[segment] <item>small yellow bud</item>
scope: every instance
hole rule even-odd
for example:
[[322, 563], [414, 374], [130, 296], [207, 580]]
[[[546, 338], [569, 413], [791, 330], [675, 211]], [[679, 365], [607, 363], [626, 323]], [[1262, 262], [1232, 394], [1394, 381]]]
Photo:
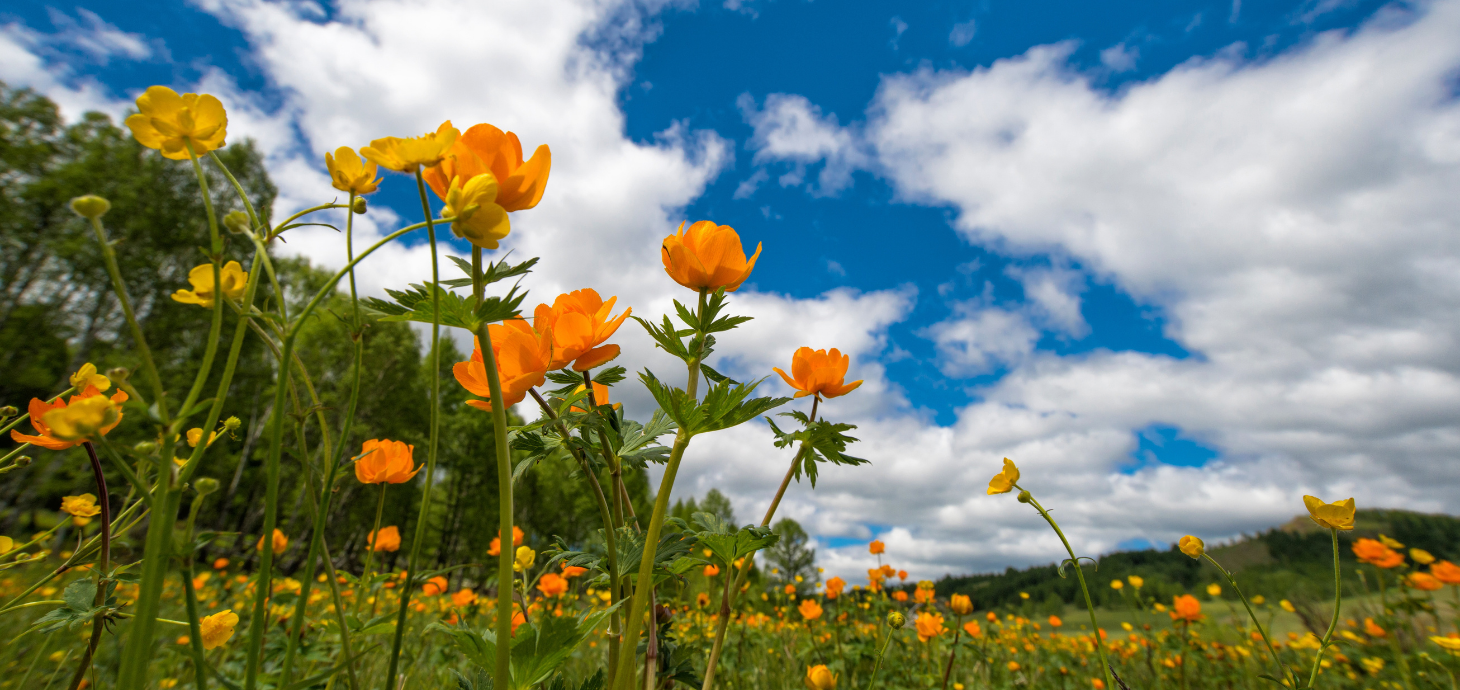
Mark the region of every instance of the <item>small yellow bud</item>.
[[906, 625], [906, 617], [902, 612], [894, 610], [888, 613], [886, 621], [889, 626], [894, 629], [900, 629]]
[[1027, 504], [1031, 502], [1032, 498], [1031, 494], [1026, 490], [1021, 490], [1017, 496], [1017, 500], [1021, 503]]
[[225, 215], [223, 219], [223, 224], [228, 231], [235, 234], [244, 234], [249, 232], [251, 228], [251, 224], [248, 215], [242, 211], [234, 211]]
[[1199, 538], [1192, 535], [1186, 535], [1179, 540], [1178, 547], [1181, 552], [1194, 559], [1200, 559], [1204, 553], [1204, 542]]
[[104, 198], [94, 195], [87, 195], [74, 198], [70, 201], [70, 208], [81, 217], [92, 219], [99, 218], [110, 210], [110, 202]]
[[362, 215], [366, 213], [368, 208], [366, 198], [357, 196], [354, 201], [352, 209], [353, 212], [358, 215]]

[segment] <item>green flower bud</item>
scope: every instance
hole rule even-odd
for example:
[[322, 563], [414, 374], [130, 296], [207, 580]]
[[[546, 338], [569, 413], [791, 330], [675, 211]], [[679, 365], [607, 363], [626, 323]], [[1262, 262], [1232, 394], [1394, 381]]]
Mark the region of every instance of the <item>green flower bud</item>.
[[143, 441], [138, 443], [134, 447], [135, 451], [143, 455], [151, 455], [157, 452], [158, 448], [158, 443], [151, 441]]
[[22, 455], [14, 461], [15, 466], [20, 467], [26, 467], [32, 463], [32, 458], [29, 456]]
[[234, 211], [225, 215], [223, 219], [223, 223], [227, 230], [235, 234], [245, 234], [252, 228], [247, 214], [241, 211]]
[[131, 372], [126, 368], [122, 367], [116, 367], [107, 371], [107, 377], [115, 383], [121, 384], [127, 382]]
[[367, 203], [365, 198], [357, 196], [353, 203], [352, 211], [356, 214], [362, 215], [367, 212]]
[[8, 419], [19, 414], [19, 410], [14, 406], [6, 405], [8, 406], [0, 407], [0, 420]]
[[1027, 504], [1031, 502], [1032, 498], [1031, 494], [1026, 490], [1021, 490], [1017, 497], [1017, 499], [1019, 502]]
[[902, 612], [894, 610], [888, 613], [887, 618], [887, 624], [894, 629], [900, 629], [906, 625], [906, 617]]
[[218, 480], [210, 477], [202, 477], [197, 479], [193, 483], [193, 487], [199, 494], [204, 496], [216, 492], [220, 486]]
[[241, 420], [235, 416], [231, 416], [224, 421], [223, 426], [225, 431], [231, 433], [235, 431], [241, 427]]
[[99, 218], [110, 210], [110, 202], [104, 198], [94, 195], [87, 195], [74, 198], [70, 201], [70, 208], [81, 217], [92, 219]]

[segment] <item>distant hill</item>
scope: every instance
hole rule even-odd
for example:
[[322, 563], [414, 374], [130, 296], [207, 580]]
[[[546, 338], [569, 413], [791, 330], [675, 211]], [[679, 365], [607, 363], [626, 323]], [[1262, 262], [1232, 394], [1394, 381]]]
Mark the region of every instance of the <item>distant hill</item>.
[[[1332, 597], [1332, 554], [1329, 534], [1304, 515], [1265, 532], [1219, 545], [1208, 545], [1213, 557], [1234, 573], [1245, 594], [1305, 601]], [[1096, 606], [1124, 606], [1120, 593], [1110, 587], [1110, 581], [1136, 575], [1145, 579], [1142, 596], [1169, 603], [1175, 595], [1195, 592], [1214, 582], [1224, 585], [1224, 596], [1232, 595], [1221, 576], [1209, 564], [1186, 557], [1173, 546], [1169, 549], [1116, 552], [1100, 557], [1098, 569], [1091, 568], [1087, 561], [1085, 571]], [[1055, 564], [994, 573], [946, 577], [935, 583], [939, 597], [957, 593], [971, 595], [978, 610], [999, 609], [1041, 615], [1060, 612], [1066, 604], [1081, 603], [1076, 577], [1060, 578]], [[1357, 563], [1349, 547], [1355, 539], [1385, 534], [1405, 544], [1407, 548], [1422, 548], [1439, 558], [1460, 562], [1460, 518], [1401, 510], [1358, 510], [1355, 531], [1340, 533], [1340, 558], [1344, 566], [1345, 590], [1364, 587], [1351, 566]], [[1020, 596], [1021, 591], [1030, 595], [1027, 600]]]

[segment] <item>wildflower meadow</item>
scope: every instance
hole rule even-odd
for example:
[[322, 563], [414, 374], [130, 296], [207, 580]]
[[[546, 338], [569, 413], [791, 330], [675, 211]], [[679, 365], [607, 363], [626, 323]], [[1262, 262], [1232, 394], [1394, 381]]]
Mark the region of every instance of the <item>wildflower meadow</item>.
[[[1321, 551], [1301, 582], [1255, 581], [1227, 555], [1237, 548], [1185, 536], [1172, 554], [1204, 584], [1189, 587], [1140, 564], [1115, 574], [1065, 537], [1056, 508], [1040, 503], [1041, 473], [1015, 458], [967, 457], [991, 476], [981, 501], [1017, 501], [1044, 520], [1068, 553], [1052, 578], [1072, 599], [994, 596], [992, 589], [910, 580], [894, 551], [876, 540], [867, 547], [880, 565], [856, 583], [824, 575], [777, 510], [789, 485], [879, 462], [858, 452], [855, 426], [838, 422], [838, 405], [862, 383], [834, 342], [797, 348], [770, 372], [811, 403], [807, 413], [715, 369], [719, 341], [755, 338], [756, 322], [736, 312], [736, 293], [774, 246], [744, 247], [736, 230], [711, 220], [688, 220], [645, 252], [659, 252], [674, 313], [646, 314], [618, 301], [611, 283], [554, 295], [529, 294], [524, 277], [554, 256], [516, 257], [501, 248], [516, 216], [553, 202], [551, 143], [524, 146], [507, 123], [441, 124], [434, 132], [340, 147], [325, 158], [337, 198], [275, 220], [274, 189], [244, 145], [227, 146], [228, 106], [213, 96], [150, 87], [121, 128], [96, 119], [66, 136], [122, 152], [136, 179], [169, 180], [136, 190], [121, 177], [66, 201], [73, 251], [94, 257], [99, 301], [119, 308], [115, 347], [66, 372], [68, 387], [1, 402], [8, 448], [0, 464], [0, 688], [459, 689], [859, 688], [1335, 688], [1456, 689], [1460, 658], [1460, 576], [1455, 545], [1366, 532], [1362, 497], [1305, 497], [1303, 528]], [[786, 466], [765, 514], [740, 522], [724, 507], [684, 501], [674, 486], [688, 447], [704, 436], [746, 423], [765, 423], [774, 436], [763, 452]], [[356, 265], [387, 244], [408, 239], [430, 245], [432, 271], [378, 299], [357, 294]], [[336, 220], [342, 269], [331, 273], [279, 260], [271, 252], [297, 228]], [[372, 212], [367, 199], [384, 185], [414, 187], [421, 213], [372, 244], [356, 242], [354, 222]], [[167, 283], [133, 253], [154, 232], [193, 263]], [[622, 356], [621, 340], [646, 336], [684, 368], [655, 371]], [[78, 155], [74, 167], [31, 170], [29, 180], [102, 185], [84, 173], [107, 157]], [[626, 386], [646, 388], [658, 408], [635, 420], [615, 400]], [[169, 223], [133, 221], [160, 198], [194, 216]], [[412, 346], [423, 331], [428, 347], [418, 371], [383, 348]], [[472, 244], [471, 258], [437, 259], [447, 232]], [[469, 354], [450, 345], [452, 330], [475, 341]], [[175, 314], [166, 324], [142, 312]]]

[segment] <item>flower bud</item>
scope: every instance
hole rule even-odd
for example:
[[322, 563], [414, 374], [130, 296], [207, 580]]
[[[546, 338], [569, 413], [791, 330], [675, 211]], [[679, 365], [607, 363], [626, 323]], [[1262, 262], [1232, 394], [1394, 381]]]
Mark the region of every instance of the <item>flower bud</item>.
[[70, 208], [81, 217], [92, 219], [99, 218], [110, 210], [110, 202], [104, 198], [94, 195], [87, 195], [74, 198], [70, 201]]
[[143, 441], [136, 444], [133, 449], [138, 453], [144, 455], [152, 455], [158, 450], [158, 446], [156, 442], [150, 441]]
[[19, 410], [14, 406], [7, 405], [7, 406], [0, 407], [0, 420], [8, 419], [19, 414]]
[[241, 427], [241, 420], [235, 416], [231, 416], [224, 421], [223, 426], [225, 431], [230, 433], [235, 431]]
[[15, 459], [14, 465], [18, 467], [26, 467], [32, 463], [32, 457], [23, 455]]
[[216, 492], [220, 487], [219, 483], [216, 479], [209, 477], [201, 477], [193, 482], [194, 489], [198, 492], [199, 495], [204, 496]]
[[1029, 491], [1025, 490], [1021, 490], [1021, 492], [1017, 496], [1017, 500], [1021, 503], [1027, 504], [1031, 502], [1032, 497]]
[[1192, 535], [1186, 535], [1179, 540], [1178, 547], [1181, 552], [1194, 559], [1200, 559], [1204, 553], [1204, 544], [1201, 539]]
[[130, 371], [126, 368], [122, 367], [115, 367], [107, 371], [106, 376], [114, 382], [118, 384], [126, 383], [130, 375]]
[[902, 612], [894, 610], [888, 613], [886, 621], [889, 626], [894, 629], [900, 629], [906, 625], [906, 617]]
[[248, 215], [241, 211], [234, 211], [225, 215], [223, 219], [223, 224], [228, 231], [237, 234], [245, 234], [251, 229], [251, 225]]
[[362, 215], [367, 212], [367, 203], [364, 197], [357, 196], [353, 203], [352, 210], [354, 214]]
[[672, 619], [674, 611], [668, 606], [656, 604], [655, 607], [655, 617], [656, 621], [659, 625], [663, 625], [671, 621]]

